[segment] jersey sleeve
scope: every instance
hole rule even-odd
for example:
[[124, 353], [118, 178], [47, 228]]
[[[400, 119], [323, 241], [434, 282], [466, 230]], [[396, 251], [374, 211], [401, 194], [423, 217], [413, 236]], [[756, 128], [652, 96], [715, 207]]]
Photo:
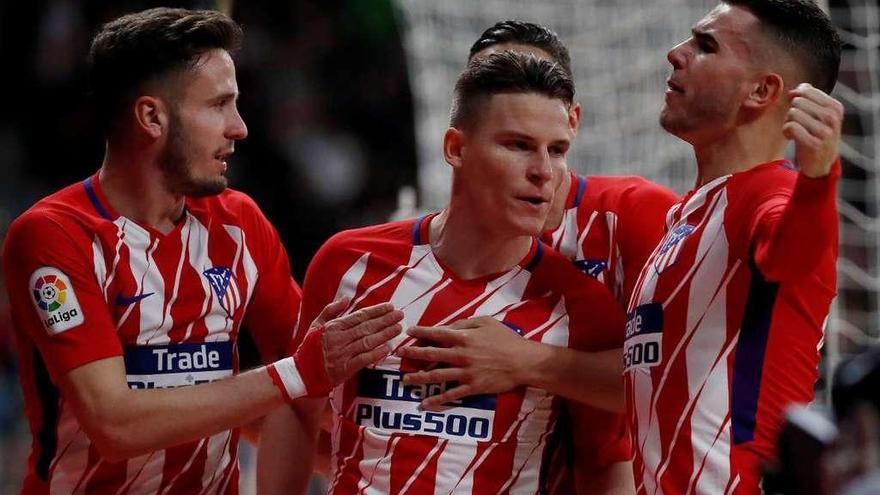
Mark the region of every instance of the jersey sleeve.
[[338, 264], [333, 262], [337, 253], [339, 234], [326, 242], [317, 252], [308, 266], [304, 283], [302, 306], [298, 323], [288, 349], [289, 354], [295, 352], [306, 335], [312, 323], [318, 316], [326, 305], [334, 300], [338, 278], [335, 268]]
[[840, 162], [836, 161], [829, 176], [817, 178], [810, 178], [799, 173], [793, 189], [782, 189], [760, 200], [751, 227], [750, 237], [754, 251], [755, 263], [763, 275], [770, 281], [781, 281], [810, 274], [829, 251], [837, 248], [839, 224], [835, 200], [837, 183], [840, 176]]
[[4, 245], [3, 264], [15, 326], [34, 342], [53, 378], [57, 380], [71, 370], [100, 359], [122, 355], [122, 348], [102, 289], [95, 274], [91, 240], [74, 226], [67, 225], [47, 214], [32, 211], [19, 218], [11, 226]]
[[625, 307], [635, 286], [636, 281], [646, 261], [664, 235], [666, 215], [669, 209], [677, 200], [677, 196], [671, 190], [645, 180], [632, 189], [620, 214], [619, 227], [619, 245], [624, 267], [623, 294]]
[[253, 209], [249, 213], [251, 224], [254, 228], [248, 238], [251, 251], [258, 257], [257, 264], [259, 276], [250, 302], [243, 323], [252, 335], [257, 348], [264, 363], [271, 362], [283, 356], [287, 349], [295, 327], [302, 297], [301, 289], [292, 277], [288, 256], [276, 230], [251, 200], [248, 205]]
[[[621, 347], [624, 339], [625, 315], [611, 294], [601, 283], [577, 270], [572, 271], [577, 275], [573, 280], [574, 284], [567, 296], [566, 306], [570, 320], [570, 347], [582, 351], [601, 351]], [[571, 421], [572, 443], [575, 450], [574, 455], [579, 457], [578, 466], [589, 466], [599, 469], [616, 462], [628, 461], [632, 458], [633, 452], [625, 414], [616, 414], [573, 401], [567, 401]]]

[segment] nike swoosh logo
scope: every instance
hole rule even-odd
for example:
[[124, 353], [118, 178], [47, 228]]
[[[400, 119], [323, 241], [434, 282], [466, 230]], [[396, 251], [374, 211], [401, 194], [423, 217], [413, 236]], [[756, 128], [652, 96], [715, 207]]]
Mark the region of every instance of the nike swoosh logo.
[[135, 303], [140, 301], [154, 294], [153, 292], [150, 293], [142, 294], [129, 297], [125, 297], [119, 292], [116, 297], [115, 303], [120, 306], [128, 306]]

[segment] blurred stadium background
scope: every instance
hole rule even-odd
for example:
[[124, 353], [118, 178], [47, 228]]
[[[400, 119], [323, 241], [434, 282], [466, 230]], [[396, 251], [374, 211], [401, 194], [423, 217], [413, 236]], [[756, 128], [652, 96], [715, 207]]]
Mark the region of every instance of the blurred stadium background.
[[[569, 165], [582, 174], [639, 174], [684, 193], [691, 185], [694, 163], [688, 146], [664, 134], [656, 122], [668, 71], [666, 50], [688, 35], [690, 26], [715, 4], [714, 0], [463, 0], [200, 1], [180, 2], [133, 1], [40, 0], [0, 3], [0, 96], [0, 240], [11, 220], [43, 195], [95, 172], [104, 150], [87, 101], [84, 60], [90, 37], [101, 23], [125, 13], [159, 5], [224, 9], [245, 26], [245, 45], [236, 58], [243, 115], [251, 131], [230, 163], [231, 183], [255, 198], [284, 238], [298, 281], [316, 248], [335, 231], [442, 206], [448, 192], [448, 170], [439, 150], [453, 83], [476, 36], [499, 19], [517, 18], [541, 23], [555, 29], [570, 48], [584, 120]], [[843, 149], [844, 171], [839, 204], [842, 225], [839, 291], [828, 325], [818, 400], [825, 401], [830, 370], [843, 358], [877, 342], [880, 335], [880, 179], [877, 160], [880, 155], [880, 9], [876, 0], [825, 0], [846, 45], [837, 95], [847, 108]], [[0, 493], [17, 493], [29, 445], [16, 376], [7, 298], [0, 278]], [[252, 477], [244, 476], [243, 494], [252, 493]], [[252, 457], [245, 453], [242, 463], [252, 466]]]

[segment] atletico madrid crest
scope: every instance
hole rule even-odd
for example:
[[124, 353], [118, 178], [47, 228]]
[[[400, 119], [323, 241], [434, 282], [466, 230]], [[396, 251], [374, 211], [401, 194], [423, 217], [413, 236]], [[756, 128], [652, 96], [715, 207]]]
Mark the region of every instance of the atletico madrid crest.
[[232, 317], [241, 302], [241, 298], [239, 292], [235, 283], [231, 283], [233, 276], [232, 272], [229, 268], [223, 267], [214, 267], [204, 271], [203, 274], [207, 279], [217, 297], [219, 304], [226, 313], [228, 317]]
[[695, 226], [688, 224], [678, 226], [674, 229], [666, 236], [654, 261], [654, 267], [658, 275], [674, 264], [677, 260], [684, 240], [695, 230]]

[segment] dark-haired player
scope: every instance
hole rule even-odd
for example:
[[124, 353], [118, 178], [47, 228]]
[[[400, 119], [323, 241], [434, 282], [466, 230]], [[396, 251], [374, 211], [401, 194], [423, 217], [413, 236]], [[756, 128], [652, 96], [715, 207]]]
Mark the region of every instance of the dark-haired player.
[[[453, 169], [450, 203], [444, 210], [421, 218], [338, 233], [321, 248], [309, 267], [304, 288], [303, 317], [305, 321], [327, 301], [346, 295], [353, 301], [351, 309], [388, 300], [403, 311], [406, 325], [441, 325], [480, 316], [494, 320], [528, 348], [544, 344], [588, 350], [616, 348], [622, 328], [622, 312], [605, 287], [576, 269], [571, 262], [536, 239], [545, 224], [552, 197], [565, 171], [565, 159], [573, 133], [568, 120], [574, 89], [568, 74], [557, 64], [520, 53], [508, 52], [473, 59], [457, 81], [451, 123], [444, 137], [444, 156]], [[408, 386], [401, 381], [404, 373], [425, 368], [425, 363], [393, 355], [334, 389], [330, 494], [467, 493], [534, 493], [540, 490], [546, 440], [558, 414], [561, 399], [539, 388], [523, 387], [504, 393], [470, 397], [431, 411], [419, 408], [421, 400], [452, 386], [442, 375], [431, 384]], [[305, 442], [302, 437], [316, 430], [315, 418], [300, 427], [302, 435], [289, 439], [272, 434], [273, 444], [261, 443], [261, 459], [274, 467], [260, 466], [267, 493], [284, 493], [300, 488], [311, 467], [307, 457], [292, 463], [275, 452]], [[397, 352], [419, 343], [403, 335], [393, 341]], [[294, 421], [298, 425], [311, 415], [299, 403]], [[587, 450], [605, 447], [608, 443], [584, 443], [578, 446]]]
[[[631, 299], [624, 354], [627, 402], [636, 450], [634, 473], [638, 493], [759, 493], [759, 465], [772, 459], [781, 414], [788, 404], [812, 400], [825, 318], [834, 294], [838, 226], [834, 198], [839, 169], [837, 155], [843, 106], [828, 95], [836, 82], [841, 44], [827, 15], [809, 0], [725, 1], [694, 26], [692, 36], [668, 53], [672, 69], [660, 122], [667, 131], [693, 144], [698, 166], [696, 188], [671, 209], [666, 222], [666, 233], [642, 270]], [[461, 381], [460, 386], [428, 401], [428, 406], [475, 393], [498, 392], [515, 383], [537, 386], [599, 406], [613, 407], [617, 389], [611, 385], [620, 368], [598, 356], [543, 345], [528, 359], [509, 364], [526, 349], [513, 339], [504, 339], [503, 328], [487, 319], [463, 324], [457, 331], [416, 329], [411, 334], [444, 342], [449, 348], [422, 348], [423, 357], [452, 362], [451, 356], [460, 356], [443, 376]], [[495, 336], [495, 360], [479, 374], [466, 359], [475, 351], [467, 343], [471, 335], [490, 332]], [[795, 164], [783, 160], [789, 140], [795, 144]], [[419, 374], [418, 381], [431, 379], [431, 372]]]
[[[249, 197], [226, 188], [225, 172], [236, 141], [246, 138], [247, 129], [237, 110], [238, 91], [231, 54], [240, 45], [241, 27], [219, 12], [159, 8], [125, 16], [103, 26], [91, 45], [90, 68], [98, 110], [106, 129], [106, 155], [96, 174], [45, 198], [13, 222], [4, 246], [3, 263], [12, 308], [26, 408], [34, 440], [23, 488], [24, 494], [232, 494], [238, 491], [237, 427], [297, 397], [322, 394], [353, 371], [387, 354], [386, 340], [399, 333], [400, 314], [385, 304], [330, 321], [344, 307], [345, 301], [330, 305], [316, 320], [327, 324], [311, 334], [295, 357], [283, 358], [297, 316], [301, 293], [290, 274], [287, 256], [273, 227]], [[267, 366], [238, 376], [237, 337], [244, 324], [250, 331]]]

